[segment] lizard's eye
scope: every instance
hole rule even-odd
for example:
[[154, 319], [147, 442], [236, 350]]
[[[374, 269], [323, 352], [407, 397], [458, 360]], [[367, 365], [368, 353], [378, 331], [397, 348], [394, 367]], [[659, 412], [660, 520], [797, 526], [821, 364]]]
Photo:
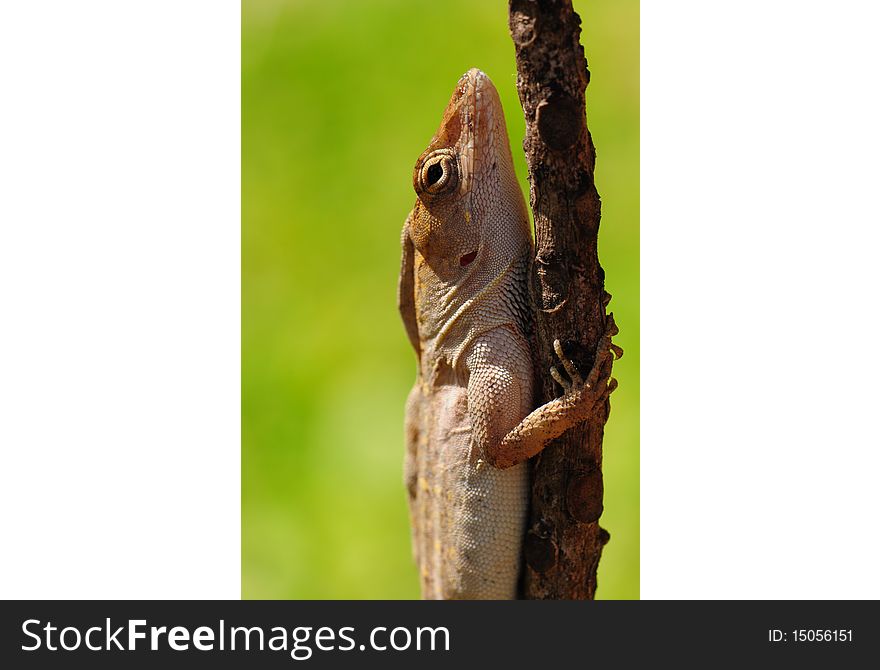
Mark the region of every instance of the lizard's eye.
[[454, 187], [457, 181], [456, 163], [453, 154], [448, 150], [441, 150], [428, 156], [421, 164], [417, 171], [416, 180], [416, 187], [418, 192], [433, 195], [439, 194]]

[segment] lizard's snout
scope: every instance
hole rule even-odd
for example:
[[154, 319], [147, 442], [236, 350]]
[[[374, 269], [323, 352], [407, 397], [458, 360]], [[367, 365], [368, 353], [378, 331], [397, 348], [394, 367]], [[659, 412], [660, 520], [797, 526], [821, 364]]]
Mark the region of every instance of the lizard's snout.
[[486, 73], [477, 68], [470, 68], [460, 79], [458, 85], [459, 96], [464, 96], [468, 94], [481, 94], [486, 90], [490, 89], [494, 91], [494, 86]]

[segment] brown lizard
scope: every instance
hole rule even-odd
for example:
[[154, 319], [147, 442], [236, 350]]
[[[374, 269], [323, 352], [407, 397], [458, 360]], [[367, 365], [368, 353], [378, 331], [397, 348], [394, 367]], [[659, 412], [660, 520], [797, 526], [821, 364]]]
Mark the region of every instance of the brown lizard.
[[613, 353], [620, 350], [610, 340], [617, 331], [611, 315], [590, 375], [584, 380], [556, 340], [554, 348], [569, 379], [554, 368], [549, 372], [565, 391], [561, 397], [533, 409], [533, 359], [527, 334], [531, 317], [527, 283], [533, 248], [525, 202], [516, 177], [501, 104], [495, 87], [484, 73], [473, 68], [459, 80], [436, 134], [416, 163], [412, 180], [418, 198], [403, 228], [401, 271], [398, 296], [399, 309], [419, 363], [417, 380], [407, 400], [405, 479], [408, 491], [414, 556], [420, 570], [423, 599], [515, 599], [529, 490], [527, 459], [539, 453], [549, 441], [590, 416], [595, 403], [604, 400], [617, 384], [610, 376]]

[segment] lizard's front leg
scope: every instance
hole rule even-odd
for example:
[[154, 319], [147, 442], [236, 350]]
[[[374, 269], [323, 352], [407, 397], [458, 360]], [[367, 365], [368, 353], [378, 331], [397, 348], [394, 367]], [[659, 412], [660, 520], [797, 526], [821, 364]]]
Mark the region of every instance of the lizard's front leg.
[[597, 403], [602, 402], [615, 390], [617, 383], [611, 376], [611, 368], [616, 355], [618, 359], [623, 353], [621, 348], [612, 343], [611, 339], [618, 331], [612, 315], [608, 314], [606, 330], [598, 345], [593, 367], [585, 382], [573, 362], [566, 357], [558, 340], [554, 341], [554, 349], [571, 381], [566, 380], [555, 367], [550, 370], [551, 375], [564, 390], [563, 395], [535, 409], [500, 440], [491, 440], [486, 445], [486, 456], [488, 461], [497, 468], [506, 468], [517, 464], [539, 453], [547, 444], [570, 428], [588, 419]]

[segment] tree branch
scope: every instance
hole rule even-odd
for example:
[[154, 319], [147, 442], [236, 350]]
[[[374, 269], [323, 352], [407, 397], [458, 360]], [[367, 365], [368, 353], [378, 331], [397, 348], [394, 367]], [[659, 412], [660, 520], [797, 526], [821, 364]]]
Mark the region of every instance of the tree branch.
[[[585, 116], [585, 91], [590, 77], [580, 40], [580, 20], [569, 0], [509, 0], [509, 25], [516, 52], [517, 88], [526, 119], [526, 134], [523, 146], [529, 167], [530, 201], [535, 223], [536, 248], [531, 285], [535, 322], [537, 385], [544, 403], [559, 395], [548, 372], [557, 363], [552, 340], [561, 339], [564, 351], [585, 375], [593, 366], [596, 349], [606, 327], [604, 273], [597, 256], [597, 239], [600, 217], [600, 199], [593, 180], [595, 153]], [[533, 462], [530, 516], [524, 546], [525, 570], [522, 595], [527, 598], [552, 599], [591, 599], [595, 596], [597, 564], [609, 534], [597, 524], [603, 510], [602, 441], [610, 405], [606, 401], [598, 405], [591, 419], [554, 440]]]

